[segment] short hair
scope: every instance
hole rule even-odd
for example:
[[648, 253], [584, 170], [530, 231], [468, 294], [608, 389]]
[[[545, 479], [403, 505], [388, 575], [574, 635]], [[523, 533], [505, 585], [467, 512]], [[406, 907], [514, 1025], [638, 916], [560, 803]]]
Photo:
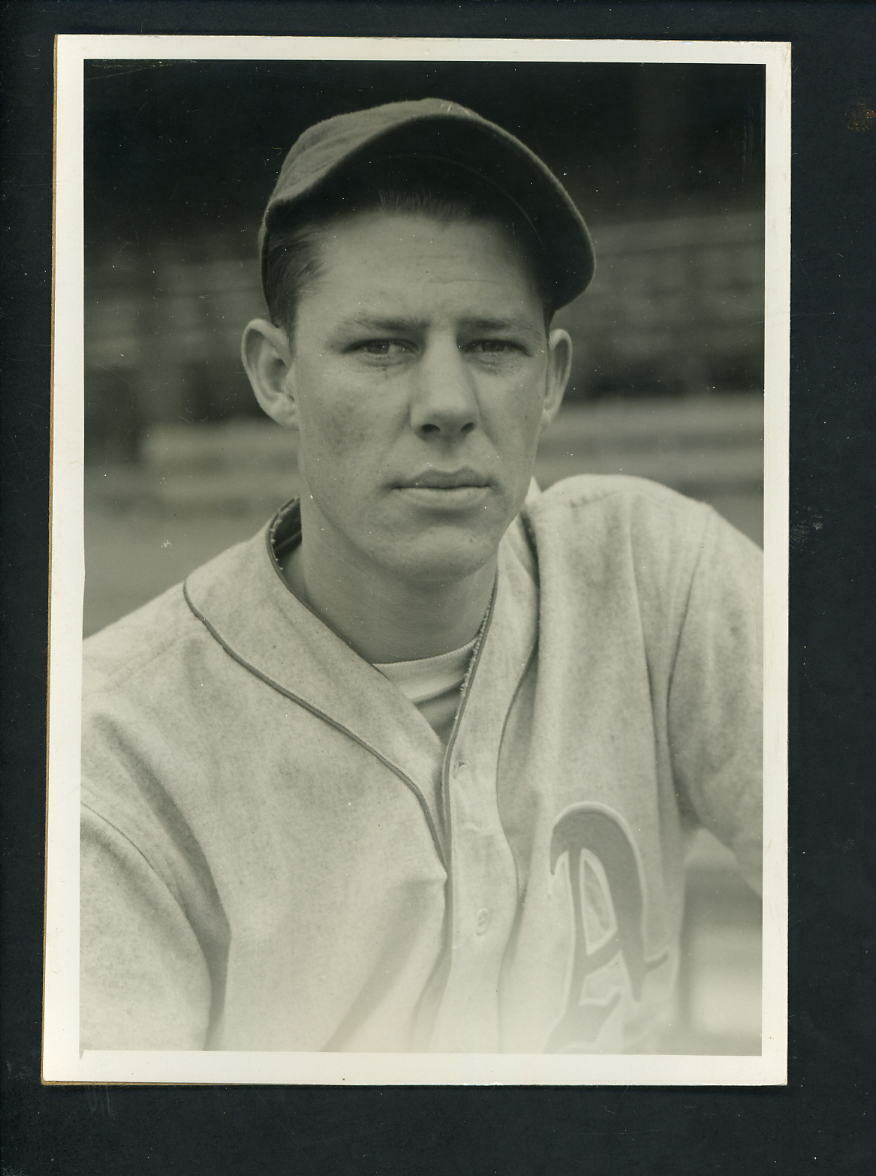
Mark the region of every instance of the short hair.
[[320, 274], [319, 232], [331, 222], [364, 212], [421, 213], [448, 224], [455, 221], [496, 223], [518, 247], [535, 284], [547, 328], [556, 308], [543, 250], [535, 229], [522, 209], [490, 181], [460, 165], [430, 156], [384, 156], [351, 165], [285, 213], [279, 209], [268, 231], [264, 247], [263, 281], [265, 298], [272, 321], [293, 336], [298, 302], [306, 286]]

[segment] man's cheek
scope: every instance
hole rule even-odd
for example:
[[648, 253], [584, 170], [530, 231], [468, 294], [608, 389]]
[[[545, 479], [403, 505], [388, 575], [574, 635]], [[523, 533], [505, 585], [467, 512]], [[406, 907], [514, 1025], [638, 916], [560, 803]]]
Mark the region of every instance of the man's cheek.
[[337, 494], [356, 496], [368, 488], [362, 485], [362, 479], [368, 468], [373, 442], [363, 424], [351, 413], [345, 417], [326, 414], [311, 422], [308, 430], [302, 430], [301, 464], [312, 490], [318, 485]]
[[538, 430], [541, 422], [544, 399], [543, 381], [533, 381], [531, 374], [519, 378], [506, 387], [501, 398], [501, 419], [505, 428], [512, 428], [523, 448]]
[[347, 409], [340, 411], [318, 405], [311, 409], [303, 423], [302, 432], [302, 448], [310, 455], [317, 456], [325, 462], [344, 457], [354, 446], [355, 435], [358, 431], [353, 419], [354, 415]]

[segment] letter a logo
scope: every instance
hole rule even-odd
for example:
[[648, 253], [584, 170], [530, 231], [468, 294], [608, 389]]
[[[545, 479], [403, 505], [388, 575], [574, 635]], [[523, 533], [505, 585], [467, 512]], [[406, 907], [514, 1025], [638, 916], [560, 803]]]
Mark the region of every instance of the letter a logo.
[[[567, 858], [574, 933], [572, 962], [564, 1012], [551, 1033], [546, 1049], [553, 1052], [569, 1052], [592, 1045], [621, 998], [620, 987], [602, 999], [585, 998], [583, 994], [588, 977], [608, 965], [619, 956], [623, 958], [633, 998], [640, 999], [646, 974], [669, 958], [666, 949], [654, 959], [646, 958], [644, 936], [644, 886], [639, 858], [634, 845], [619, 817], [604, 807], [581, 805], [565, 811], [554, 827], [551, 846], [551, 869], [555, 875], [562, 857]], [[598, 944], [588, 942], [584, 890], [587, 854], [601, 866], [608, 892], [604, 897], [613, 913], [614, 927]]]

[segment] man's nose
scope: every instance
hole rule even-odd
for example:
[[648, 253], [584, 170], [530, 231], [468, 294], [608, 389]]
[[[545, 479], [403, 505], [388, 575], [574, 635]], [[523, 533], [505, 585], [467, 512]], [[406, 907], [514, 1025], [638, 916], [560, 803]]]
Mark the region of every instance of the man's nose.
[[475, 429], [479, 419], [478, 403], [472, 374], [457, 346], [430, 347], [417, 365], [411, 397], [411, 426], [421, 437], [434, 436], [454, 437], [468, 434]]

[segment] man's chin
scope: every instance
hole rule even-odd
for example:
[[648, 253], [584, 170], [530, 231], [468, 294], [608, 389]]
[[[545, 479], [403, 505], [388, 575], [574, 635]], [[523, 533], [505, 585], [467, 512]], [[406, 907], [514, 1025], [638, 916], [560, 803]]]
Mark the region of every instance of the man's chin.
[[398, 572], [400, 577], [413, 585], [453, 584], [467, 579], [494, 563], [502, 534], [474, 535], [458, 531], [456, 534], [428, 535], [430, 542], [420, 542], [413, 545], [403, 560], [399, 561]]

